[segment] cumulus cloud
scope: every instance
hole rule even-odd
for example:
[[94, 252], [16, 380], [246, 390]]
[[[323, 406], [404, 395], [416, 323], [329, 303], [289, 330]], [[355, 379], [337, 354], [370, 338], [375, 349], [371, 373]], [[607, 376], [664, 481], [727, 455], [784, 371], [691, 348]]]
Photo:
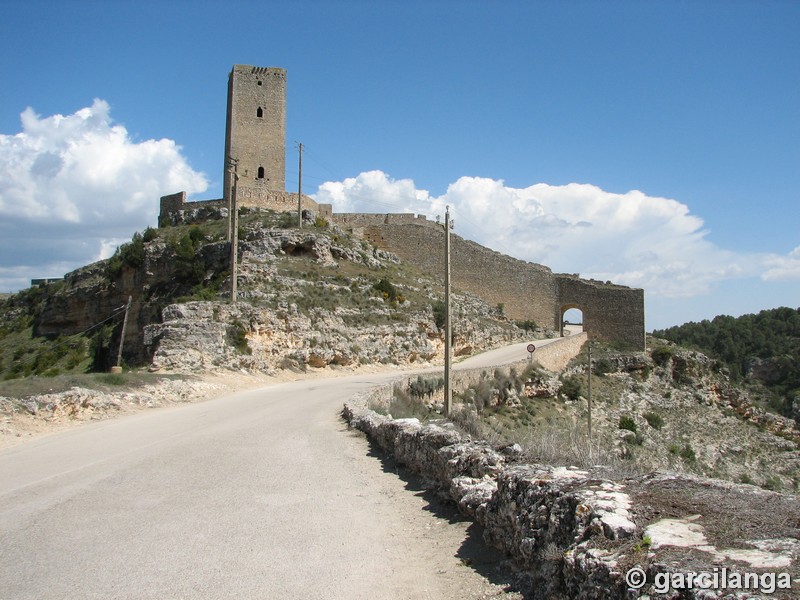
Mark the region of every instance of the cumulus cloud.
[[412, 180], [394, 180], [381, 171], [373, 171], [339, 182], [321, 184], [316, 201], [333, 204], [336, 212], [413, 212], [433, 217], [443, 214], [448, 204], [459, 235], [518, 258], [547, 265], [557, 272], [579, 273], [583, 276], [643, 288], [650, 295], [677, 298], [706, 294], [718, 283], [726, 280], [762, 276], [766, 279], [800, 276], [800, 248], [787, 257], [739, 253], [720, 248], [708, 240], [702, 219], [692, 214], [686, 205], [672, 199], [650, 196], [636, 190], [620, 193], [609, 192], [590, 184], [572, 184], [557, 186], [540, 183], [524, 188], [510, 188], [502, 180], [474, 177], [462, 177], [450, 185], [442, 196], [434, 197], [424, 190], [417, 190]]
[[798, 246], [786, 256], [775, 255], [771, 255], [765, 259], [765, 263], [767, 270], [762, 274], [762, 279], [766, 281], [777, 281], [800, 280], [800, 246]]
[[21, 114], [22, 131], [14, 135], [0, 135], [0, 254], [0, 290], [23, 288], [30, 277], [60, 275], [63, 271], [109, 255], [120, 242], [130, 239], [133, 232], [155, 223], [160, 195], [183, 190], [191, 194], [206, 191], [206, 176], [191, 169], [175, 142], [168, 139], [133, 142], [124, 126], [112, 122], [108, 102], [96, 99], [91, 106], [69, 115], [38, 116], [30, 107]]

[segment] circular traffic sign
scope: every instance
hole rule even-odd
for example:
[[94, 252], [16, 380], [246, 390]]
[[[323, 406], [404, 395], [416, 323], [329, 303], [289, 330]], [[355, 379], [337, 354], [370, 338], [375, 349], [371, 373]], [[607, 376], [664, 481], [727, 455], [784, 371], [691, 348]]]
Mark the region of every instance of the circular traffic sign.
[[529, 344], [528, 343], [527, 350], [529, 353], [533, 353], [534, 352], [536, 348], [534, 344]]

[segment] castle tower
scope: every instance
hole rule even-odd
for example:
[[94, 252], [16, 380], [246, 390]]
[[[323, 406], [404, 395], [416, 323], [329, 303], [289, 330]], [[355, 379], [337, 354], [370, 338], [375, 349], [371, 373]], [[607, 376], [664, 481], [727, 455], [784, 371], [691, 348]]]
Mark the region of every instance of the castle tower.
[[264, 198], [268, 191], [285, 191], [285, 134], [286, 112], [286, 69], [235, 64], [229, 76], [227, 109], [224, 182], [223, 190], [225, 200], [230, 200], [232, 181], [227, 164], [228, 157], [238, 160], [237, 200]]

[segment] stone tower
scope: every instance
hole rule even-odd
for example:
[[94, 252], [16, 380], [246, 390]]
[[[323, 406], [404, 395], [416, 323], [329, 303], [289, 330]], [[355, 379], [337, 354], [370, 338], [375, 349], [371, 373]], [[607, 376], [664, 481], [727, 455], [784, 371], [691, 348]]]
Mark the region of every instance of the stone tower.
[[286, 69], [235, 64], [229, 76], [227, 108], [224, 183], [224, 199], [229, 201], [232, 190], [232, 180], [227, 164], [228, 157], [238, 160], [237, 200], [265, 199], [270, 191], [285, 191]]

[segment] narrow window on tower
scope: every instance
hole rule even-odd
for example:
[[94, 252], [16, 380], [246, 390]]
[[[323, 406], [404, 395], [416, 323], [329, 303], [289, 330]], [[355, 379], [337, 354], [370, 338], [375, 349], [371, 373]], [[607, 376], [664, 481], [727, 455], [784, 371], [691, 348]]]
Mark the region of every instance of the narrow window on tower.
[[265, 174], [264, 167], [260, 167], [258, 168], [257, 177], [259, 179], [263, 179]]
[[263, 118], [263, 109], [260, 107], [258, 107], [257, 112], [257, 118]]

